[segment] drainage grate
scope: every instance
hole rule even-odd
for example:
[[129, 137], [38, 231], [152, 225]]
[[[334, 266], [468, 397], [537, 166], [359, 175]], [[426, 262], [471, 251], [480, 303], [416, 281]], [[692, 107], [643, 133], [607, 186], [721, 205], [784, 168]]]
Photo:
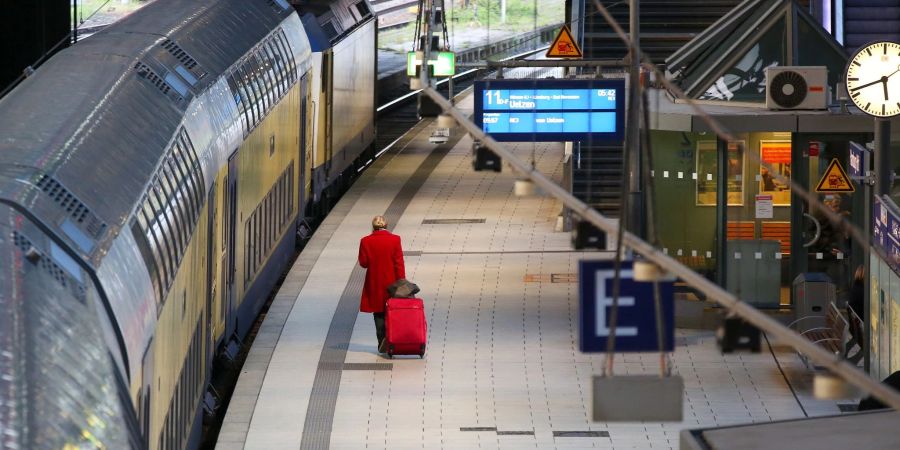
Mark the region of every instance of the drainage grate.
[[457, 224], [476, 224], [485, 223], [487, 219], [481, 218], [477, 219], [423, 219], [422, 224], [448, 225]]
[[553, 431], [553, 436], [556, 437], [609, 437], [609, 433], [606, 431]]
[[463, 432], [496, 432], [498, 428], [494, 427], [460, 427], [460, 431]]
[[842, 413], [847, 412], [854, 412], [858, 411], [858, 404], [853, 404], [839, 403], [837, 405], [839, 409]]
[[541, 283], [545, 282], [550, 281], [550, 277], [544, 274], [526, 274], [523, 279], [524, 282], [529, 283]]
[[527, 435], [531, 436], [535, 435], [533, 430], [530, 431], [497, 431], [497, 436], [510, 435], [514, 436], [517, 435]]
[[523, 281], [527, 283], [578, 283], [578, 273], [555, 273], [553, 274], [527, 274], [523, 277]]
[[551, 283], [578, 283], [578, 273], [555, 273], [551, 275]]
[[391, 363], [344, 363], [343, 370], [384, 370], [388, 371], [392, 370], [393, 364]]

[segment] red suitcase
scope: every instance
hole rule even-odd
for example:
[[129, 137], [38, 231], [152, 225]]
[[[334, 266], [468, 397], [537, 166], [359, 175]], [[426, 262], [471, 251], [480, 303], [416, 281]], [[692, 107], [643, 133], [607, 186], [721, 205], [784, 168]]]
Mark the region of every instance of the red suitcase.
[[387, 301], [385, 322], [386, 330], [386, 346], [388, 357], [396, 355], [417, 355], [424, 357], [427, 335], [427, 325], [424, 312], [423, 300], [418, 298], [392, 298]]

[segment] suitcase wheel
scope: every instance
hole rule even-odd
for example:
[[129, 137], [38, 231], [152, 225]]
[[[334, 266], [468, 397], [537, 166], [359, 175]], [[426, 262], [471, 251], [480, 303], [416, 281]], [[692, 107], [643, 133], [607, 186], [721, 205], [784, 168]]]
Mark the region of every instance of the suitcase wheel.
[[420, 358], [424, 359], [425, 349], [425, 345], [421, 345], [419, 354]]

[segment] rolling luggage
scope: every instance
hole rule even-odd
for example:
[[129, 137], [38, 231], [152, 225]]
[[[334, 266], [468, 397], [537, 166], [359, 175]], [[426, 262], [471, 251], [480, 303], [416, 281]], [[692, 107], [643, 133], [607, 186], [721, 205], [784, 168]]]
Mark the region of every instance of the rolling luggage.
[[386, 349], [388, 357], [396, 355], [417, 355], [424, 357], [427, 335], [427, 325], [424, 312], [423, 300], [418, 298], [391, 298], [387, 302], [385, 322], [386, 332]]

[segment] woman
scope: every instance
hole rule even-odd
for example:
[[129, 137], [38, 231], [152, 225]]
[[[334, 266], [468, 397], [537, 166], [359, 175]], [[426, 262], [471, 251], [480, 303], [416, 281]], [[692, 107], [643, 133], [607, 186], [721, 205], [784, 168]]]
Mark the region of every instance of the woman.
[[389, 296], [386, 288], [399, 279], [405, 278], [405, 268], [400, 237], [387, 230], [387, 223], [384, 217], [379, 215], [372, 219], [372, 233], [362, 238], [360, 242], [358, 259], [360, 266], [367, 269], [360, 305], [360, 311], [373, 313], [378, 343], [378, 353], [384, 353], [385, 323], [385, 306]]

